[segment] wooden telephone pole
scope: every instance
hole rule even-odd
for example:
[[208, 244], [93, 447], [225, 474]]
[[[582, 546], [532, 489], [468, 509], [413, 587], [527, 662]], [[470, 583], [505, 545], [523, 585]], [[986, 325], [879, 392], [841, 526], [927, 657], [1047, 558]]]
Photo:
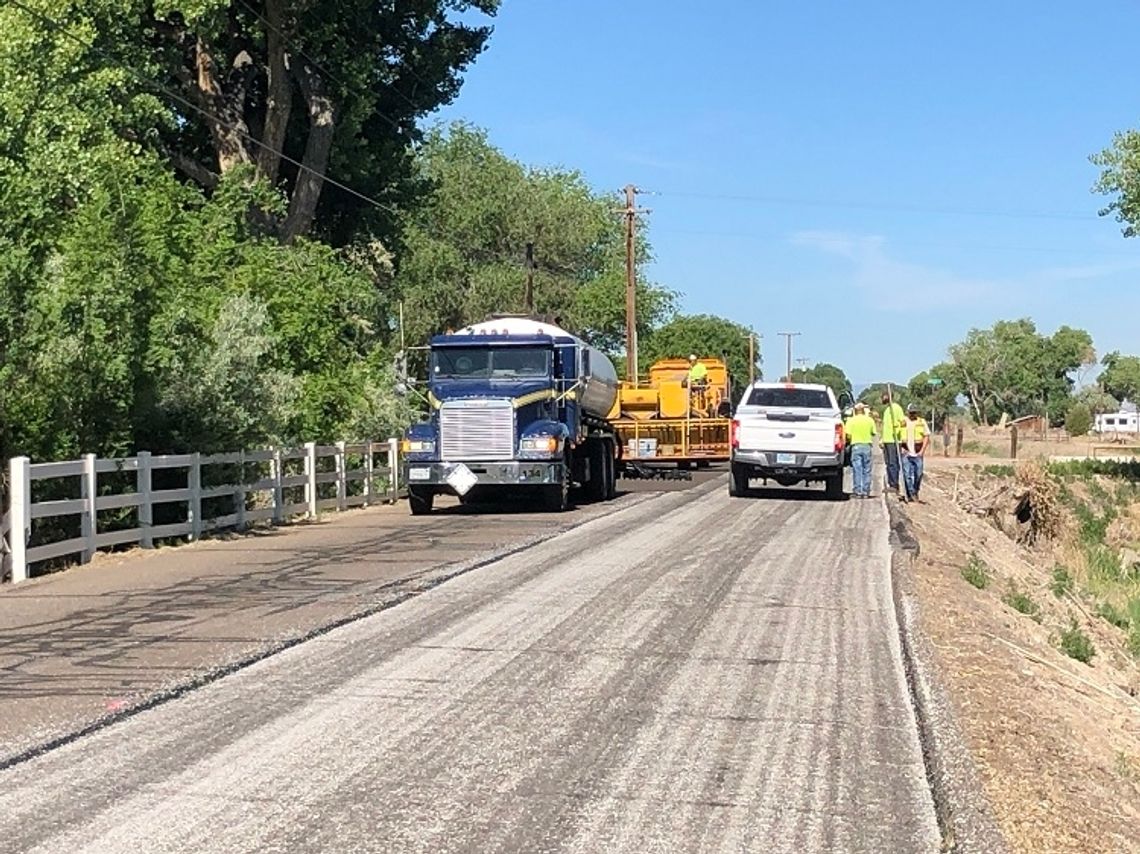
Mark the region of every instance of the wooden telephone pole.
[[802, 334], [800, 332], [780, 332], [779, 334], [786, 338], [787, 348], [787, 371], [785, 379], [786, 382], [791, 382], [793, 358], [792, 357], [792, 339]]
[[636, 278], [635, 239], [637, 214], [647, 212], [636, 207], [637, 188], [631, 184], [624, 188], [626, 207], [619, 211], [624, 215], [626, 227], [626, 337], [627, 379], [636, 388], [638, 381], [638, 346], [636, 326]]

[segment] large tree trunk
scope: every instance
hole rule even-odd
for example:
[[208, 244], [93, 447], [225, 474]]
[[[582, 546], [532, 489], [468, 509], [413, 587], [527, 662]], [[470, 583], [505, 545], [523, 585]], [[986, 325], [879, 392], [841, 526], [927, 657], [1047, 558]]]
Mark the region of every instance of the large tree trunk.
[[208, 107], [208, 114], [205, 119], [210, 131], [217, 154], [219, 169], [222, 175], [239, 165], [253, 162], [247, 142], [249, 138], [248, 129], [242, 113], [245, 96], [244, 78], [251, 58], [243, 53], [235, 60], [232, 74], [232, 86], [226, 91], [219, 79], [217, 63], [210, 45], [200, 36], [197, 40], [195, 53], [196, 81], [202, 100]]
[[284, 227], [282, 237], [287, 242], [307, 233], [312, 224], [322, 188], [332, 146], [335, 129], [335, 108], [321, 78], [308, 63], [298, 63], [297, 68], [297, 79], [308, 109], [310, 127], [303, 159], [303, 167], [299, 171], [290, 201], [289, 211]]
[[260, 175], [276, 184], [281, 160], [279, 152], [283, 151], [292, 103], [292, 93], [285, 39], [282, 34], [285, 21], [283, 0], [267, 0], [265, 5], [267, 56], [267, 99], [263, 138], [264, 147], [258, 152], [258, 168]]

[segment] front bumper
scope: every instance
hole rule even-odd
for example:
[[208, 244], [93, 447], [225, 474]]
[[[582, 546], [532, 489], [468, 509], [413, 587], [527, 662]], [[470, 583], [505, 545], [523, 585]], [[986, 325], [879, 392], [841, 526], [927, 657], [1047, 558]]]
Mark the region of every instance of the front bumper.
[[460, 463], [466, 466], [476, 478], [475, 486], [537, 485], [561, 483], [562, 461], [527, 461], [507, 460], [503, 461], [466, 462], [462, 461], [426, 462], [406, 461], [404, 469], [404, 483], [411, 487], [431, 487], [439, 491], [451, 491], [448, 479]]
[[843, 469], [844, 453], [813, 453], [762, 451], [734, 451], [731, 460], [732, 464], [742, 466], [759, 476], [771, 476], [790, 475], [802, 477], [817, 475], [825, 476], [832, 475]]

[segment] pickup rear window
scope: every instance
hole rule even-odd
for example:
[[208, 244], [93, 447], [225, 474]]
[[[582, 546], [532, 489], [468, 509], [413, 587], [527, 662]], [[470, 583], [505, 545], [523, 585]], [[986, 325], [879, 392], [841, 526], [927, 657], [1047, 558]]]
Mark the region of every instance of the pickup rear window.
[[834, 406], [825, 390], [797, 388], [754, 388], [747, 401], [748, 405], [753, 406], [777, 408], [803, 408], [832, 410]]

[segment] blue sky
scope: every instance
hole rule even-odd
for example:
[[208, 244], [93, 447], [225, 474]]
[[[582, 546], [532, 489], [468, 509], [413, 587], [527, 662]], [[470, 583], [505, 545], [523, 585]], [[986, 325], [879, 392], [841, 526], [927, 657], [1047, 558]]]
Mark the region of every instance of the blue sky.
[[782, 330], [800, 331], [795, 355], [840, 364], [856, 384], [906, 378], [938, 361], [967, 330], [1003, 318], [1032, 317], [1045, 332], [1065, 323], [1089, 329], [1100, 351], [1140, 352], [1140, 244], [1123, 238], [1115, 221], [1096, 216], [1105, 199], [1089, 192], [1098, 172], [1087, 157], [1110, 143], [1113, 132], [1140, 124], [1140, 94], [1134, 62], [1140, 3], [1109, 0], [1096, 4], [982, 3], [931, 4], [750, 2], [729, 0], [699, 4], [671, 0], [504, 0], [490, 45], [467, 75], [460, 97], [439, 117], [467, 119], [485, 128], [503, 151], [528, 163], [578, 168], [598, 191], [617, 191], [628, 182], [641, 187], [656, 261], [648, 271], [655, 281], [681, 292], [683, 310], [726, 315], [763, 333], [766, 373], [783, 371]]

